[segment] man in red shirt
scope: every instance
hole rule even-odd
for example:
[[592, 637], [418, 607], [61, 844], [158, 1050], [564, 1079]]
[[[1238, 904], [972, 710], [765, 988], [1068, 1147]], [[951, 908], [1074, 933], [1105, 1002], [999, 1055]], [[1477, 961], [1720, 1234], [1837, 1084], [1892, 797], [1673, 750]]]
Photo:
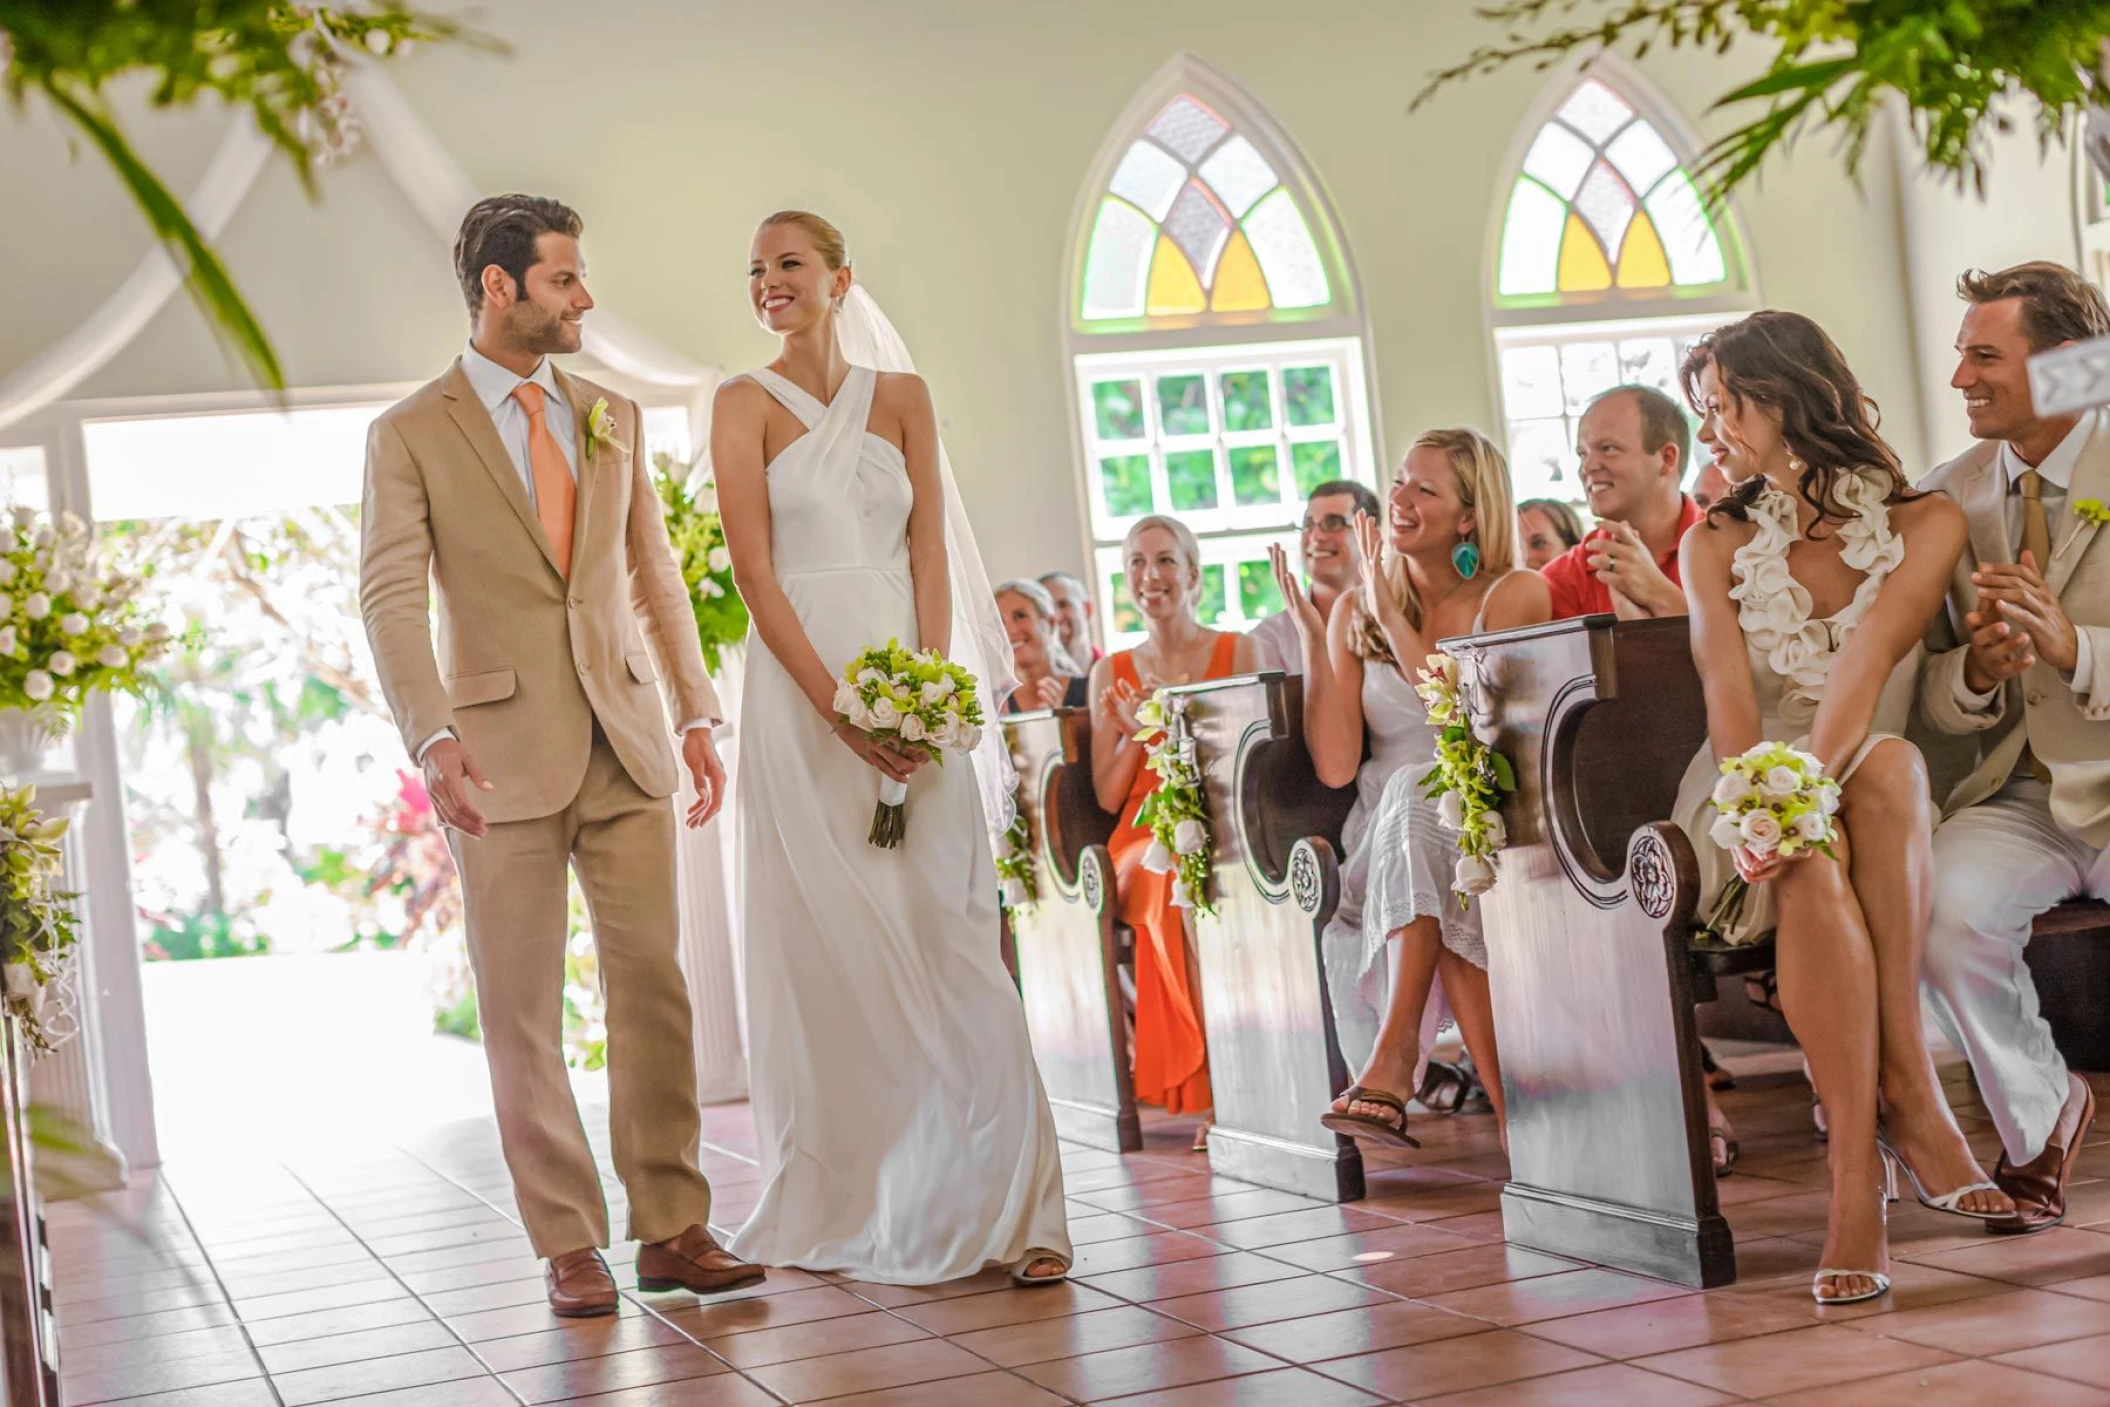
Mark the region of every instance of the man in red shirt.
[[1624, 385], [1597, 396], [1579, 423], [1580, 476], [1590, 508], [1601, 524], [1579, 544], [1545, 566], [1555, 619], [1610, 612], [1627, 619], [1687, 614], [1678, 568], [1679, 543], [1685, 531], [1700, 521], [1704, 512], [1680, 487], [1686, 461], [1689, 429], [1681, 406], [1658, 390]]

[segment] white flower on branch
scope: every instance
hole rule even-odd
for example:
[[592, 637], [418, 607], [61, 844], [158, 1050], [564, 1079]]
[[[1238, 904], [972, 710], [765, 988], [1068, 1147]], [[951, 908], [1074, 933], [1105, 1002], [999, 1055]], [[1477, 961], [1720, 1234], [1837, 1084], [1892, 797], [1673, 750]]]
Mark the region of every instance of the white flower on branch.
[[48, 661], [48, 667], [51, 673], [60, 677], [70, 677], [77, 669], [77, 662], [73, 654], [63, 649], [52, 653]]
[[24, 680], [24, 691], [27, 697], [36, 702], [48, 701], [55, 693], [55, 682], [49, 672], [39, 669], [29, 671]]
[[62, 617], [59, 624], [61, 632], [68, 637], [76, 637], [84, 634], [90, 629], [90, 621], [86, 614], [76, 611]]
[[30, 595], [23, 604], [24, 613], [32, 620], [43, 620], [50, 615], [52, 608], [51, 597], [40, 590]]

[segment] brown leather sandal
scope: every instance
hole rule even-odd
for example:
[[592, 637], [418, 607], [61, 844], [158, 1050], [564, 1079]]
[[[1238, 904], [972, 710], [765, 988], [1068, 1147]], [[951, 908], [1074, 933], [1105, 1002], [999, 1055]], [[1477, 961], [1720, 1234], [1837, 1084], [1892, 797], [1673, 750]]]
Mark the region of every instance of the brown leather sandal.
[[1330, 1109], [1319, 1118], [1321, 1125], [1338, 1134], [1395, 1147], [1420, 1148], [1419, 1142], [1406, 1133], [1407, 1116], [1404, 1102], [1394, 1094], [1354, 1084], [1341, 1096], [1346, 1103], [1364, 1102], [1378, 1105], [1396, 1115], [1396, 1121]]

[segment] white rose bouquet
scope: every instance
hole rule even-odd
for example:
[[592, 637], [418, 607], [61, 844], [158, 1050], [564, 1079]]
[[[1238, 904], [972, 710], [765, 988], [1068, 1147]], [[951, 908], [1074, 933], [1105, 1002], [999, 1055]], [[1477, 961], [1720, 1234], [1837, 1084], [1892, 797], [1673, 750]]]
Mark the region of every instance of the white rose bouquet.
[[1429, 656], [1415, 687], [1432, 725], [1440, 730], [1435, 751], [1436, 765], [1426, 777], [1425, 795], [1436, 800], [1439, 823], [1458, 835], [1459, 858], [1455, 866], [1453, 888], [1463, 904], [1492, 887], [1497, 877], [1493, 857], [1507, 844], [1506, 825], [1498, 810], [1505, 796], [1517, 789], [1513, 768], [1507, 758], [1472, 733], [1468, 713], [1459, 696], [1460, 669], [1456, 659], [1440, 651]]
[[144, 579], [97, 558], [86, 523], [69, 511], [53, 518], [18, 504], [0, 519], [0, 705], [30, 712], [48, 732], [63, 733], [93, 690], [143, 691], [140, 667], [167, 649], [172, 635], [164, 624], [150, 622], [140, 597]]
[[[1717, 813], [1708, 836], [1726, 851], [1743, 848], [1755, 856], [1788, 859], [1811, 849], [1837, 860], [1833, 845], [1838, 833], [1835, 818], [1840, 806], [1840, 785], [1825, 774], [1820, 759], [1782, 743], [1764, 742], [1720, 764], [1721, 775], [1709, 801]], [[1728, 882], [1702, 930], [1718, 941], [1730, 941], [1750, 888], [1740, 874]]]
[[[891, 639], [886, 647], [869, 649], [848, 663], [833, 700], [839, 718], [876, 740], [903, 752], [920, 752], [942, 767], [944, 751], [972, 752], [981, 741], [983, 720], [976, 679], [962, 667], [934, 651], [913, 652]], [[868, 842], [880, 848], [896, 848], [905, 834], [906, 783], [884, 778]]]

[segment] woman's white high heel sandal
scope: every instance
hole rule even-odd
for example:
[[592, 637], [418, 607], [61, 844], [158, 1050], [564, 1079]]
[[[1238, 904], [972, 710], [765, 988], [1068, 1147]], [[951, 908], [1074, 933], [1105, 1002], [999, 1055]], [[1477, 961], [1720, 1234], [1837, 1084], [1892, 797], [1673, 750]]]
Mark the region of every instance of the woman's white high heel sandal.
[[1960, 1204], [1965, 1197], [1976, 1192], [1999, 1192], [2003, 1190], [1991, 1181], [1976, 1182], [1937, 1197], [1928, 1194], [1912, 1169], [1879, 1131], [1877, 1138], [1879, 1151], [1889, 1168], [1886, 1176], [1889, 1189], [1888, 1200], [1897, 1200], [1896, 1175], [1901, 1170], [1911, 1186], [1919, 1203], [1929, 1209], [1961, 1217], [1983, 1221], [2003, 1221], [2013, 1216], [2012, 1212], [1980, 1212], [1963, 1208]]
[[[1821, 1305], [1833, 1306], [1858, 1303], [1878, 1298], [1892, 1290], [1892, 1283], [1889, 1274], [1870, 1270], [1820, 1268], [1815, 1273], [1812, 1284], [1813, 1298]], [[1879, 1203], [1887, 1226], [1887, 1204], [1896, 1198], [1895, 1175], [1892, 1160], [1886, 1155], [1884, 1161], [1884, 1178], [1879, 1187]], [[1835, 1287], [1839, 1282], [1855, 1278], [1868, 1279], [1875, 1288], [1853, 1295], [1827, 1295], [1822, 1291]]]

